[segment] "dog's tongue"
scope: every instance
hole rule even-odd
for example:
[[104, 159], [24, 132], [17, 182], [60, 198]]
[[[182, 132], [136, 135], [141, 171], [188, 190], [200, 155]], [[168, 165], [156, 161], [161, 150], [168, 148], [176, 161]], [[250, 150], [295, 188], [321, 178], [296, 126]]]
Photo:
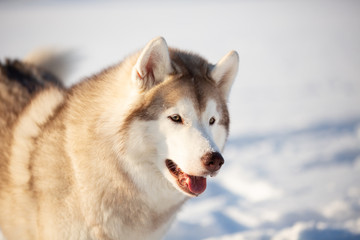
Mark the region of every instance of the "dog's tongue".
[[185, 174], [186, 178], [186, 182], [190, 191], [195, 194], [198, 195], [205, 191], [206, 187], [206, 178], [203, 177], [193, 176]]

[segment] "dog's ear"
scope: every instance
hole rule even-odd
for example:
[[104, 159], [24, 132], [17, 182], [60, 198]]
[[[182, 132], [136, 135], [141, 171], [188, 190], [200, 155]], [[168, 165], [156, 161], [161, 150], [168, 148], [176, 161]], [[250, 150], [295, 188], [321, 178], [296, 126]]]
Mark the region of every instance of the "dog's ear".
[[142, 51], [138, 58], [137, 62], [133, 68], [132, 77], [133, 81], [138, 85], [141, 90], [147, 90], [151, 88], [157, 84], [163, 81], [166, 76], [171, 72], [171, 65], [168, 47], [165, 39], [161, 37], [157, 37], [149, 42]]
[[227, 99], [229, 95], [230, 91], [232, 85], [238, 70], [239, 60], [239, 56], [237, 52], [236, 51], [232, 51], [227, 54], [211, 69], [210, 74], [211, 78], [215, 81], [222, 92], [223, 96]]

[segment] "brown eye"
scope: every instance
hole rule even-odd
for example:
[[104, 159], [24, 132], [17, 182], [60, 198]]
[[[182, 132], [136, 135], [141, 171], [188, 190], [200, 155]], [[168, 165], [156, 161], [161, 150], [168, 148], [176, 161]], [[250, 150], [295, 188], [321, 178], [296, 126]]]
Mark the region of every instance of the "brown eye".
[[209, 121], [209, 124], [212, 125], [214, 124], [216, 120], [215, 119], [214, 117], [211, 117]]
[[182, 123], [182, 118], [179, 116], [181, 115], [175, 114], [168, 117], [169, 118], [174, 122], [177, 123]]

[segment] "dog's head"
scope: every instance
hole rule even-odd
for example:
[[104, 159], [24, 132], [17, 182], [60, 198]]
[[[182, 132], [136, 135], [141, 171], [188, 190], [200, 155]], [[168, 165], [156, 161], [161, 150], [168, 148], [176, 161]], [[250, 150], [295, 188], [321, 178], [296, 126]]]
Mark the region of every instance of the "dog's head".
[[199, 56], [168, 48], [164, 38], [155, 38], [141, 52], [132, 71], [132, 80], [138, 89], [139, 99], [132, 110], [131, 116], [130, 137], [138, 145], [133, 145], [132, 152], [140, 158], [156, 159], [153, 166], [178, 190], [190, 196], [196, 196], [202, 193], [206, 187], [206, 177], [216, 175], [224, 163], [221, 153], [228, 135], [229, 127], [229, 116], [226, 103], [230, 90], [238, 68], [238, 54], [234, 51], [227, 54], [215, 65], [210, 64]]

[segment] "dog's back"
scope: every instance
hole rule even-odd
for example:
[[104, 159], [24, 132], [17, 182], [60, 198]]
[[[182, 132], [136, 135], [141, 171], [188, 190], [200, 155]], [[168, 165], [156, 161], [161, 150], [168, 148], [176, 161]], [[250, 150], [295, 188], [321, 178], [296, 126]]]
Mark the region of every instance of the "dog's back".
[[4, 62], [0, 62], [0, 114], [0, 136], [2, 137], [4, 130], [11, 129], [12, 124], [15, 122], [17, 117], [24, 108], [38, 92], [50, 86], [55, 86], [58, 88], [63, 88], [63, 84], [58, 78], [58, 76], [63, 77], [67, 71], [69, 61], [72, 57], [69, 52], [61, 53], [41, 50], [32, 53], [23, 61], [6, 59]]
[[[0, 154], [0, 204], [10, 206], [9, 204], [17, 205], [20, 199], [31, 206], [31, 201], [28, 201], [26, 194], [20, 194], [11, 196], [16, 184], [12, 176], [14, 170], [19, 174], [20, 178], [29, 174], [24, 174], [22, 167], [14, 168], [11, 166], [22, 166], [21, 161], [29, 161], [25, 158], [19, 157], [14, 159], [20, 159], [19, 165], [10, 163], [14, 154], [12, 150], [16, 136], [14, 130], [19, 123], [27, 108], [38, 95], [46, 89], [53, 88], [61, 91], [62, 87], [62, 83], [56, 77], [46, 70], [41, 68], [41, 63], [37, 62], [40, 67], [23, 61], [13, 60], [6, 60], [4, 63], [0, 63]], [[26, 219], [21, 220], [15, 211], [24, 211], [20, 206], [16, 210], [12, 209], [8, 214], [14, 211], [14, 217], [7, 215], [6, 210], [2, 209], [1, 227], [3, 231], [6, 231], [7, 223], [12, 224], [14, 220], [19, 222], [17, 224], [20, 228], [22, 224]], [[25, 128], [30, 132], [34, 129], [32, 125], [23, 124], [24, 127], [18, 129], [18, 135], [26, 137], [31, 138], [31, 134], [29, 134], [25, 131], [21, 131]], [[15, 237], [22, 236], [23, 228], [17, 233], [12, 231]], [[26, 150], [21, 148], [20, 152], [25, 154]], [[32, 120], [30, 116], [27, 120]], [[25, 170], [30, 172], [30, 169]]]
[[25, 107], [38, 92], [51, 85], [62, 87], [61, 82], [52, 74], [31, 64], [15, 60], [6, 60], [6, 63], [0, 63], [0, 140], [0, 145], [0, 189], [3, 182], [6, 182], [7, 162], [9, 158], [9, 152], [12, 136], [11, 132], [18, 117]]

